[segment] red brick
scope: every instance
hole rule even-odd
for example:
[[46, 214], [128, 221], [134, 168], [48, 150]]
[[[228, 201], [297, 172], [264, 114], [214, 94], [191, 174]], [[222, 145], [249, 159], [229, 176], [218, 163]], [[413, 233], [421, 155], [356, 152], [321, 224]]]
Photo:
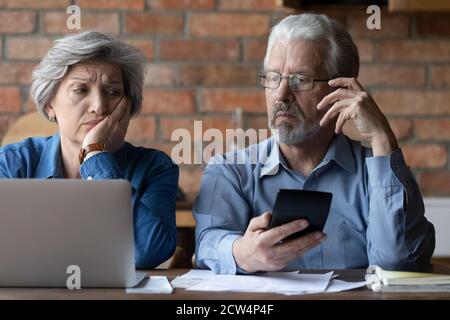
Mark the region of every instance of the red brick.
[[360, 16], [355, 17], [351, 16], [349, 22], [349, 30], [350, 34], [354, 37], [390, 37], [388, 38], [397, 37], [407, 37], [409, 34], [409, 20], [408, 16], [398, 15], [393, 16], [385, 14], [381, 18], [381, 29], [367, 29], [367, 21], [368, 15]]
[[173, 86], [177, 84], [178, 80], [178, 67], [174, 65], [164, 64], [158, 64], [154, 63], [149, 65], [148, 71], [144, 82], [145, 86], [159, 87], [160, 86]]
[[142, 109], [142, 113], [152, 113], [175, 114], [186, 114], [193, 113], [195, 109], [194, 95], [192, 91], [155, 90], [154, 90], [144, 90], [144, 99]]
[[0, 85], [11, 84], [16, 84], [25, 85], [31, 83], [31, 78], [32, 72], [36, 64], [30, 63], [0, 63]]
[[267, 40], [257, 39], [247, 39], [245, 40], [244, 41], [244, 60], [247, 61], [257, 60], [262, 62], [264, 58], [266, 51], [267, 44]]
[[363, 86], [378, 85], [386, 85], [393, 86], [391, 85], [412, 86], [424, 86], [425, 82], [425, 70], [423, 66], [406, 66], [386, 65], [375, 64], [371, 65], [361, 65], [360, 72], [358, 79], [362, 84]]
[[[202, 159], [205, 163], [207, 163], [211, 155], [211, 151], [214, 151], [213, 156], [217, 154], [230, 151], [230, 142], [227, 137], [227, 130], [235, 130], [231, 116], [223, 116], [215, 115], [213, 116], [197, 116], [186, 118], [165, 117], [161, 118], [161, 127], [164, 139], [168, 141], [172, 139], [173, 133], [178, 129], [185, 129], [182, 131], [188, 131], [188, 136], [183, 136], [183, 142], [186, 143], [201, 142], [203, 146], [203, 154], [198, 153], [201, 150], [196, 150], [194, 156], [194, 149], [192, 149], [192, 162], [197, 162]], [[178, 135], [174, 136], [175, 142], [180, 143], [181, 141]], [[194, 132], [194, 125], [197, 125], [196, 129], [200, 131]], [[201, 124], [195, 124], [194, 121], [201, 121]], [[217, 130], [220, 132], [221, 136], [217, 137]], [[212, 134], [213, 136], [205, 136], [206, 133]], [[212, 132], [208, 132], [209, 129], [215, 130]], [[232, 135], [235, 131], [230, 131]], [[203, 159], [203, 155], [208, 158]], [[267, 138], [265, 134], [263, 138]], [[214, 144], [210, 143], [214, 140]], [[217, 145], [222, 142], [224, 144]]]
[[[192, 142], [196, 138], [203, 139], [203, 134], [206, 130], [211, 129], [217, 129], [221, 131], [225, 138], [226, 129], [233, 129], [232, 121], [231, 116], [213, 115], [204, 116], [196, 115], [197, 116], [185, 117], [181, 118], [177, 117], [162, 117], [160, 120], [160, 126], [162, 131], [162, 135], [163, 139], [167, 140], [171, 140], [171, 136], [173, 131], [177, 129], [182, 128], [186, 129], [191, 133]], [[202, 132], [200, 137], [194, 137], [194, 121], [202, 121]]]
[[431, 66], [430, 73], [431, 81], [432, 87], [450, 86], [450, 65], [445, 65], [441, 66]]
[[278, 10], [288, 10], [283, 6], [282, 1], [278, 0], [224, 0], [226, 1], [221, 1], [218, 8], [224, 10], [222, 9], [229, 10], [249, 10], [253, 11], [262, 10], [271, 10], [269, 11]]
[[21, 108], [21, 98], [20, 91], [18, 88], [14, 87], [0, 87], [0, 112], [7, 112], [16, 113], [20, 112]]
[[9, 11], [0, 12], [0, 33], [30, 33], [34, 31], [36, 24], [36, 14], [32, 12], [20, 11], [15, 11], [7, 12]]
[[450, 14], [427, 14], [425, 15], [419, 15], [416, 20], [416, 32], [417, 36], [424, 37], [446, 37], [446, 38], [450, 37]]
[[[349, 14], [353, 14], [356, 15], [360, 14], [366, 10], [367, 6], [360, 9], [356, 5], [352, 6], [346, 6], [340, 5], [335, 8], [328, 4], [326, 5], [318, 5], [302, 4], [301, 9], [297, 11], [293, 11], [292, 14], [303, 13], [309, 13], [313, 12], [327, 15], [330, 18], [335, 20], [341, 24], [346, 27]], [[297, 1], [293, 0], [291, 1]]]
[[[306, 12], [314, 12], [327, 15], [331, 17], [334, 15], [340, 15], [344, 14], [346, 15], [361, 16], [362, 14], [366, 14], [367, 5], [355, 5], [333, 4], [313, 4], [311, 0], [310, 3], [305, 3], [307, 4], [302, 5], [301, 11]], [[382, 8], [381, 13], [387, 13], [387, 11]], [[295, 2], [295, 0], [289, 2]]]
[[96, 1], [90, 0], [77, 0], [77, 4], [80, 6], [81, 10], [86, 9], [130, 9], [143, 10], [145, 7], [145, 0], [94, 0]]
[[447, 150], [444, 145], [434, 144], [411, 144], [407, 145], [404, 145], [401, 147], [405, 158], [406, 163], [413, 168], [441, 168], [445, 166], [447, 162]]
[[184, 28], [184, 21], [182, 16], [178, 15], [172, 15], [164, 14], [164, 15], [152, 13], [128, 13], [125, 17], [125, 29], [126, 33], [133, 34], [138, 34], [143, 35], [147, 34], [152, 35], [152, 34], [169, 35], [179, 35], [183, 34]]
[[165, 60], [237, 60], [239, 56], [239, 44], [237, 40], [218, 41], [216, 40], [162, 40], [160, 43], [160, 59]]
[[40, 61], [46, 54], [48, 50], [53, 44], [53, 40], [47, 38], [16, 37], [7, 39], [8, 47], [7, 53], [8, 59], [13, 60], [29, 60]]
[[373, 42], [369, 40], [357, 39], [353, 39], [358, 49], [359, 54], [361, 63], [362, 62], [366, 62], [373, 61], [374, 57], [374, 49]]
[[257, 67], [248, 65], [185, 65], [181, 67], [181, 81], [183, 85], [200, 85], [223, 86], [238, 86], [240, 85], [255, 86], [257, 81], [256, 82]]
[[253, 112], [262, 113], [266, 112], [265, 96], [263, 90], [249, 90], [245, 91], [241, 90], [223, 89], [215, 89], [211, 90], [204, 90], [201, 94], [201, 103], [200, 108], [202, 111], [217, 112], [215, 111], [226, 112], [234, 111], [236, 108], [240, 108], [247, 112]]
[[450, 42], [440, 41], [427, 42], [427, 41], [394, 40], [381, 41], [379, 45], [379, 53], [380, 59], [390, 61], [429, 61], [433, 62], [446, 61], [450, 61]]
[[398, 140], [406, 139], [411, 137], [413, 129], [413, 124], [411, 120], [403, 119], [389, 119], [389, 123], [394, 133]]
[[[86, 31], [93, 29], [99, 30], [107, 33], [114, 34], [119, 34], [119, 17], [118, 13], [83, 13], [81, 16], [81, 31]], [[67, 17], [66, 13], [56, 12], [49, 12], [44, 14], [43, 21], [43, 28], [45, 33], [54, 34], [79, 33], [80, 31], [76, 29], [72, 30], [68, 29], [66, 25], [66, 21]]]
[[131, 45], [138, 49], [148, 60], [152, 60], [154, 56], [154, 45], [152, 41], [151, 40], [137, 39], [132, 39], [126, 38], [121, 40]]
[[0, 8], [12, 8], [35, 9], [43, 9], [58, 8], [62, 9], [63, 8], [67, 8], [70, 4], [70, 0], [38, 0], [40, 1], [32, 0], [0, 0]]
[[267, 129], [269, 128], [268, 123], [268, 119], [267, 115], [250, 115], [245, 117], [246, 128], [261, 129]]
[[190, 34], [196, 36], [262, 36], [267, 34], [269, 29], [269, 16], [261, 14], [226, 13], [213, 13], [203, 14], [198, 13], [190, 15], [189, 26]]
[[420, 183], [423, 194], [427, 196], [450, 196], [450, 171], [438, 170], [440, 171], [424, 172], [421, 176], [421, 183]]
[[152, 140], [155, 138], [156, 126], [155, 118], [147, 116], [140, 116], [131, 119], [130, 124], [127, 131], [126, 140], [134, 143], [143, 141], [148, 140]]
[[416, 119], [415, 122], [415, 129], [417, 138], [425, 140], [429, 139], [434, 140], [450, 140], [450, 119]]
[[428, 91], [406, 90], [386, 90], [384, 91], [378, 91], [373, 94], [373, 97], [378, 105], [386, 114], [395, 115], [446, 115], [450, 114], [450, 92], [446, 91]]
[[5, 134], [10, 126], [11, 125], [16, 121], [18, 116], [16, 115], [0, 115], [0, 143], [3, 139]]
[[215, 0], [181, 0], [183, 1], [177, 0], [147, 0], [147, 4], [150, 9], [163, 10], [181, 10], [185, 9], [189, 10], [206, 9], [213, 9], [215, 6]]
[[250, 128], [259, 130], [262, 129], [266, 129], [267, 131], [267, 136], [261, 135], [260, 136], [258, 131], [258, 143], [261, 142], [267, 138], [271, 137], [271, 131], [269, 130], [268, 121], [267, 115], [259, 115], [255, 116], [253, 115], [249, 115], [245, 117], [245, 128], [248, 129]]
[[180, 165], [180, 178], [179, 183], [180, 187], [187, 197], [193, 199], [196, 195], [198, 193], [203, 175], [203, 169], [202, 167], [187, 165]]

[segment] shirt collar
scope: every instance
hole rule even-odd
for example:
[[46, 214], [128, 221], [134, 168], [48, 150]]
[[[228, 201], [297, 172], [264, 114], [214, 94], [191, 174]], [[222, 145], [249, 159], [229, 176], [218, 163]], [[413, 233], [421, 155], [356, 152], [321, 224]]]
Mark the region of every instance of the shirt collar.
[[[318, 166], [323, 166], [327, 164], [332, 160], [333, 160], [343, 168], [351, 173], [355, 173], [355, 162], [350, 144], [347, 138], [342, 134], [336, 134], [324, 158]], [[263, 156], [260, 162], [262, 163], [262, 168], [260, 172], [260, 178], [266, 175], [273, 175], [277, 174], [280, 164], [287, 168], [284, 158], [280, 152], [278, 141], [273, 136], [269, 140], [267, 153], [263, 152]], [[268, 156], [264, 155], [268, 154]]]
[[260, 162], [262, 163], [262, 167], [260, 173], [260, 178], [266, 175], [275, 175], [278, 171], [280, 163], [280, 154], [278, 141], [274, 137], [268, 138], [267, 149], [263, 150], [262, 155]]
[[332, 143], [329, 148], [321, 164], [325, 165], [333, 160], [339, 165], [350, 173], [355, 173], [356, 170], [355, 161], [352, 149], [350, 145], [350, 141], [344, 134], [340, 133], [335, 136]]
[[62, 178], [63, 176], [61, 159], [60, 146], [60, 136], [58, 132], [48, 140], [45, 145], [36, 171], [36, 178], [46, 179], [51, 178]]

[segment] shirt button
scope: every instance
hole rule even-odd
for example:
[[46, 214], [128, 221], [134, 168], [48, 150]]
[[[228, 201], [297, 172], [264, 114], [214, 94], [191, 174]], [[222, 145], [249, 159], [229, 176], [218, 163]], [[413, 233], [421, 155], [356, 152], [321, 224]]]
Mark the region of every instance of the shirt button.
[[88, 176], [87, 179], [89, 181], [93, 180], [93, 177], [92, 176]]

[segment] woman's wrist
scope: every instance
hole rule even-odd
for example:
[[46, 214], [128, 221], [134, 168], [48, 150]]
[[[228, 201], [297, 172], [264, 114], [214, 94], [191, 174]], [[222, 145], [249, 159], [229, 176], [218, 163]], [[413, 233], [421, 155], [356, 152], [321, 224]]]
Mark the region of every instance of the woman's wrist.
[[92, 143], [94, 144], [90, 144], [83, 146], [80, 150], [79, 159], [80, 165], [87, 159], [95, 154], [102, 152], [108, 151], [105, 143]]

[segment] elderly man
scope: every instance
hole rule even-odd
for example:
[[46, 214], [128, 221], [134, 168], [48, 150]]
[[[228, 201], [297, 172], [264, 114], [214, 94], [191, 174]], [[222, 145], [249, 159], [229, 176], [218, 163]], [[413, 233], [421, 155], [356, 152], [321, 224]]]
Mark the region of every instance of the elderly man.
[[[428, 264], [433, 253], [435, 242], [433, 225], [425, 219], [422, 196], [413, 175], [405, 163], [402, 153], [387, 120], [375, 102], [356, 79], [359, 69], [358, 51], [347, 31], [335, 21], [323, 15], [303, 14], [287, 17], [274, 27], [270, 35], [264, 63], [264, 71], [259, 75], [261, 84], [265, 89], [269, 126], [278, 131], [270, 139], [241, 151], [241, 157], [248, 155], [256, 148], [260, 151], [256, 163], [234, 164], [223, 160], [233, 155], [227, 154], [216, 158], [207, 166], [194, 208], [194, 214], [197, 222], [196, 237], [196, 262], [199, 268], [209, 268], [215, 272], [228, 274], [312, 268], [363, 268], [373, 263], [388, 268], [398, 268]], [[298, 189], [324, 191], [333, 193], [331, 208], [324, 232], [313, 232], [299, 238], [282, 241], [285, 237], [307, 227], [307, 220], [297, 220], [275, 228], [268, 229], [277, 189]], [[351, 119], [360, 133], [370, 144], [372, 148], [366, 148], [342, 134], [342, 126]]]

